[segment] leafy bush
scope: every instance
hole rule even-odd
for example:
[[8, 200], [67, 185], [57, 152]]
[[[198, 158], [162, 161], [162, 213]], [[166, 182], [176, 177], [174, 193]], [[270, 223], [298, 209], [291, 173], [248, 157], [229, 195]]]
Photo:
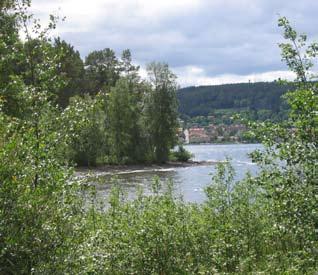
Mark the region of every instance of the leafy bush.
[[107, 154], [108, 147], [107, 144], [107, 133], [104, 126], [105, 122], [105, 113], [100, 106], [104, 103], [101, 97], [93, 98], [87, 95], [84, 97], [75, 97], [71, 98], [69, 106], [63, 111], [63, 124], [66, 132], [70, 133], [70, 140], [69, 145], [64, 152], [64, 156], [75, 163], [80, 166], [96, 166], [101, 158]]
[[186, 162], [192, 158], [193, 156], [190, 152], [185, 149], [182, 145], [179, 145], [177, 151], [173, 151], [171, 154], [171, 155], [170, 159], [174, 161]]

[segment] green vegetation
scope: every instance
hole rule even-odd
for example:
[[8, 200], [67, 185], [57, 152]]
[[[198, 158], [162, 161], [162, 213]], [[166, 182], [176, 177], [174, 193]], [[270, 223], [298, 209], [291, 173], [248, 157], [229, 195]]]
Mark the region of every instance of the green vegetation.
[[[65, 86], [65, 79], [59, 72], [59, 63], [65, 53], [53, 50], [46, 28], [43, 32], [37, 23], [34, 27], [37, 36], [35, 48], [28, 48], [30, 37], [24, 43], [19, 37], [18, 32], [30, 19], [24, 8], [29, 5], [29, 0], [19, 1], [4, 1], [0, 3], [1, 32], [0, 41], [0, 226], [0, 274], [256, 274], [315, 274], [318, 268], [318, 222], [318, 191], [317, 187], [318, 157], [318, 107], [317, 84], [308, 82], [308, 71], [311, 67], [310, 60], [318, 54], [317, 43], [305, 48], [306, 37], [297, 35], [284, 17], [278, 21], [284, 32], [284, 37], [290, 41], [281, 45], [283, 58], [298, 76], [297, 89], [285, 95], [291, 111], [287, 120], [279, 124], [263, 123], [250, 123], [253, 130], [250, 135], [261, 139], [265, 147], [265, 152], [255, 152], [252, 157], [261, 167], [260, 175], [253, 177], [249, 175], [240, 182], [233, 182], [233, 168], [225, 164], [220, 164], [211, 184], [206, 190], [207, 201], [200, 205], [186, 203], [173, 197], [171, 185], [161, 189], [160, 182], [155, 179], [153, 183], [153, 195], [147, 196], [140, 191], [136, 200], [127, 201], [119, 188], [113, 188], [108, 208], [100, 206], [94, 192], [89, 196], [88, 189], [82, 181], [73, 179], [64, 153], [74, 154], [79, 159], [86, 159], [87, 150], [94, 150], [89, 156], [94, 155], [97, 140], [108, 150], [115, 150], [109, 156], [120, 162], [126, 157], [122, 149], [129, 150], [134, 146], [134, 129], [125, 127], [112, 103], [121, 105], [125, 120], [137, 115], [139, 91], [147, 90], [145, 101], [145, 113], [155, 115], [159, 104], [169, 101], [163, 121], [170, 130], [176, 125], [167, 119], [169, 114], [175, 115], [175, 102], [174, 98], [175, 80], [165, 64], [153, 63], [149, 68], [154, 81], [150, 84], [133, 80], [128, 75], [117, 80], [107, 93], [98, 93], [83, 98], [75, 97], [64, 111], [56, 105], [54, 98]], [[148, 139], [149, 133], [166, 134], [166, 129], [159, 129], [159, 118], [147, 115], [132, 121], [147, 133], [137, 132], [142, 138], [146, 138], [146, 156], [162, 161], [166, 159], [167, 150], [157, 146], [172, 146], [173, 142], [169, 138], [159, 141], [154, 136]], [[124, 127], [123, 132], [102, 133], [105, 129], [104, 122], [111, 127]], [[112, 84], [97, 80], [96, 84], [99, 89]], [[36, 62], [37, 51], [41, 53], [41, 62]], [[49, 30], [56, 25], [52, 16]], [[109, 147], [109, 140], [115, 143], [114, 148]], [[17, 64], [25, 64], [23, 71]], [[100, 133], [107, 138], [100, 141]], [[90, 161], [95, 161], [99, 156], [95, 155]], [[82, 190], [87, 196], [84, 202]], [[121, 140], [115, 140], [117, 134]]]
[[181, 162], [186, 162], [190, 160], [193, 156], [190, 152], [185, 149], [182, 145], [179, 145], [177, 150], [172, 152], [172, 156], [170, 157], [173, 161], [174, 160]]
[[[90, 53], [83, 63], [78, 52], [72, 46], [58, 38], [50, 38], [47, 32], [56, 25], [55, 18], [44, 31], [35, 23], [34, 28], [28, 28], [33, 18], [24, 11], [25, 7], [30, 5], [30, 1], [9, 1], [4, 4], [17, 8], [15, 12], [9, 8], [3, 7], [1, 20], [5, 21], [1, 26], [2, 52], [6, 56], [1, 65], [1, 95], [3, 102], [3, 112], [13, 117], [21, 117], [25, 115], [24, 104], [20, 91], [13, 85], [16, 78], [26, 86], [38, 86], [37, 90], [43, 90], [47, 92], [50, 104], [58, 106], [56, 111], [72, 117], [71, 121], [62, 120], [65, 125], [75, 122], [79, 125], [76, 129], [69, 125], [67, 131], [72, 133], [68, 146], [59, 152], [64, 152], [64, 158], [79, 165], [94, 166], [99, 164], [160, 163], [168, 160], [169, 152], [176, 144], [176, 130], [178, 125], [177, 121], [176, 78], [171, 72], [167, 64], [154, 62], [148, 65], [149, 81], [141, 80], [138, 73], [139, 67], [133, 65], [130, 50], [124, 50], [121, 58], [117, 58], [113, 50], [108, 48]], [[20, 26], [24, 28], [26, 39], [24, 43], [19, 37]], [[45, 79], [46, 70], [50, 70], [50, 79]]]
[[160, 162], [164, 162], [168, 160], [169, 152], [169, 148], [173, 148], [176, 143], [177, 117], [178, 117], [177, 110], [176, 87], [177, 87], [175, 75], [169, 71], [168, 66], [156, 63], [150, 63], [147, 69], [151, 78], [151, 83], [153, 87], [150, 94], [146, 99], [146, 105], [145, 112], [146, 114], [145, 121], [151, 137], [150, 141], [150, 145], [154, 150], [154, 158]]

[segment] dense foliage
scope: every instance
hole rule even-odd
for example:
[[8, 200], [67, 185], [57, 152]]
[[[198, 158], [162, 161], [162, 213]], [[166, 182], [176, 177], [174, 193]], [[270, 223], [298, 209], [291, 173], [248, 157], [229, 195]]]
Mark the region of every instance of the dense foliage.
[[[24, 7], [28, 4], [26, 0], [23, 6], [18, 6], [14, 3], [8, 2], [8, 6], [12, 9], [12, 14], [7, 14], [6, 7], [1, 9], [1, 13], [13, 20], [16, 28], [0, 38], [1, 55], [1, 75], [6, 77], [7, 81], [1, 83], [0, 112], [0, 274], [7, 274], [54, 273], [60, 262], [64, 261], [72, 248], [81, 238], [81, 229], [77, 225], [83, 217], [81, 204], [73, 190], [78, 190], [74, 185], [68, 182], [72, 171], [65, 166], [64, 156], [60, 154], [62, 148], [67, 146], [68, 140], [62, 121], [64, 118], [57, 108], [50, 102], [54, 89], [58, 89], [63, 82], [57, 77], [56, 55], [52, 55], [51, 48], [47, 46], [47, 40], [40, 40], [36, 47], [42, 54], [43, 63], [39, 64], [33, 63], [33, 51], [24, 51], [22, 42], [18, 37], [18, 27], [20, 23], [24, 24], [29, 18], [24, 12]], [[12, 62], [24, 62], [26, 59], [28, 67], [22, 72], [14, 69]], [[46, 38], [46, 33], [36, 27], [35, 32], [42, 39]], [[1, 33], [6, 32], [9, 25], [1, 25]], [[16, 103], [19, 108], [13, 108], [12, 103]], [[4, 66], [9, 63], [13, 66]]]
[[[48, 35], [48, 31], [55, 26], [57, 18], [50, 16], [52, 20], [46, 29], [41, 29], [39, 22], [35, 19], [34, 26], [30, 27], [34, 19], [26, 12], [26, 7], [30, 5], [30, 1], [8, 1], [1, 11], [3, 24], [1, 26], [2, 52], [5, 57], [1, 64], [1, 96], [4, 101], [3, 108], [4, 113], [14, 117], [25, 116], [23, 102], [19, 90], [15, 88], [13, 78], [17, 77], [26, 85], [46, 85], [39, 87], [48, 91], [48, 101], [63, 113], [72, 116], [81, 126], [76, 129], [69, 128], [73, 135], [67, 147], [63, 149], [65, 158], [80, 165], [91, 166], [108, 163], [112, 164], [164, 162], [168, 160], [169, 153], [176, 143], [177, 115], [176, 85], [175, 77], [169, 69], [168, 65], [163, 63], [149, 63], [149, 81], [141, 80], [138, 73], [139, 67], [132, 64], [132, 58], [129, 50], [124, 50], [120, 58], [116, 56], [114, 51], [108, 48], [89, 53], [84, 62], [77, 51], [68, 43], [58, 38], [52, 38]], [[44, 70], [51, 70], [50, 79], [45, 79]], [[19, 37], [19, 33], [23, 28], [25, 35], [25, 41]], [[55, 61], [56, 66], [48, 67], [49, 62]]]
[[192, 154], [185, 149], [182, 145], [179, 145], [177, 150], [176, 150], [170, 153], [173, 155], [170, 157], [173, 161], [174, 160], [181, 162], [186, 162], [190, 160], [193, 156], [193, 154]]
[[[297, 35], [284, 17], [278, 23], [284, 30], [284, 37], [290, 41], [281, 45], [284, 60], [298, 76], [297, 89], [285, 95], [291, 110], [288, 120], [280, 124], [260, 123], [251, 125], [254, 129], [251, 134], [261, 138], [265, 147], [265, 152], [255, 152], [252, 157], [259, 163], [261, 170], [257, 177], [248, 176], [240, 182], [233, 182], [234, 172], [230, 165], [220, 164], [211, 184], [206, 189], [207, 201], [201, 205], [189, 204], [173, 197], [173, 185], [164, 186], [155, 178], [152, 195], [145, 196], [141, 190], [134, 201], [127, 201], [119, 188], [112, 189], [108, 205], [99, 205], [95, 192], [90, 193], [79, 179], [74, 179], [65, 157], [65, 152], [73, 151], [75, 155], [88, 153], [83, 148], [94, 148], [94, 140], [104, 129], [104, 122], [111, 127], [124, 127], [123, 132], [115, 133], [129, 138], [124, 141], [116, 140], [114, 157], [123, 158], [122, 146], [128, 150], [135, 145], [129, 137], [135, 135], [134, 129], [123, 126], [118, 114], [112, 104], [121, 104], [126, 119], [137, 115], [139, 108], [145, 108], [145, 113], [160, 112], [156, 108], [163, 99], [160, 94], [163, 90], [167, 97], [172, 99], [176, 81], [166, 65], [155, 63], [150, 66], [153, 83], [131, 82], [135, 77], [126, 72], [125, 77], [118, 79], [109, 92], [71, 100], [69, 107], [62, 111], [54, 101], [55, 95], [66, 83], [58, 70], [63, 51], [59, 54], [52, 48], [47, 32], [36, 26], [36, 50], [41, 52], [41, 63], [34, 62], [35, 51], [25, 51], [25, 44], [19, 39], [18, 30], [30, 19], [25, 10], [30, 1], [1, 1], [1, 19], [9, 24], [1, 24], [0, 47], [1, 54], [0, 67], [2, 80], [0, 88], [0, 274], [249, 274], [315, 274], [318, 268], [318, 229], [317, 194], [318, 162], [317, 138], [318, 132], [318, 108], [317, 85], [307, 81], [311, 58], [316, 57], [318, 46], [314, 44], [302, 51], [307, 37]], [[149, 139], [145, 146], [151, 148], [151, 156], [158, 156], [159, 160], [164, 160], [167, 152], [159, 148], [160, 144], [156, 139]], [[150, 132], [139, 132], [142, 139], [155, 130], [148, 117], [141, 117], [133, 122]], [[134, 105], [143, 90], [149, 91], [142, 106]], [[171, 100], [165, 110], [173, 114], [175, 101]], [[21, 62], [25, 62], [27, 66], [22, 72], [14, 67]], [[108, 134], [100, 147], [117, 137]], [[173, 123], [165, 121], [169, 128], [176, 127]], [[157, 134], [162, 134], [165, 130], [159, 129]], [[50, 28], [55, 25], [53, 17]], [[171, 144], [164, 139], [162, 144]], [[116, 118], [110, 121], [108, 116]]]

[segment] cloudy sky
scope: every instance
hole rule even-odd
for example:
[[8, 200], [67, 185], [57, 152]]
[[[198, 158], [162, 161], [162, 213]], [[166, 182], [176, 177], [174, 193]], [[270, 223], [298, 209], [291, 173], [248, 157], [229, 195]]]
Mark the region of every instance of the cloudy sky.
[[60, 23], [58, 27], [59, 35], [77, 48], [83, 58], [92, 50], [98, 50], [108, 47], [114, 49], [119, 55], [122, 50], [129, 48], [132, 52], [134, 61], [143, 68], [151, 61], [166, 61], [177, 75], [181, 86], [214, 84], [255, 81], [266, 81], [273, 80], [279, 77], [292, 78], [285, 65], [281, 61], [279, 48], [277, 44], [282, 41], [281, 31], [277, 26], [277, 21], [280, 15], [286, 16], [297, 30], [307, 33], [309, 37], [318, 40], [318, 0], [312, 0], [92, 0], [88, 1], [80, 0], [33, 0], [32, 10], [35, 15], [45, 21], [49, 13], [58, 14], [66, 17], [65, 22]]

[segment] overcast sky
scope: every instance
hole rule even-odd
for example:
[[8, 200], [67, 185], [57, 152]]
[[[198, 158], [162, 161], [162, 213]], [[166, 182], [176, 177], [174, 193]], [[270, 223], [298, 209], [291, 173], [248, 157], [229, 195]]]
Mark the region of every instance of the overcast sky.
[[281, 31], [277, 26], [279, 14], [287, 17], [292, 24], [298, 31], [307, 33], [309, 37], [318, 40], [318, 0], [89, 0], [33, 0], [32, 10], [34, 14], [44, 20], [51, 13], [66, 17], [66, 21], [59, 24], [58, 29], [58, 34], [78, 50], [83, 58], [91, 51], [109, 47], [115, 50], [119, 55], [123, 49], [130, 48], [134, 61], [143, 68], [151, 61], [160, 61], [167, 62], [178, 77], [181, 86], [214, 84], [255, 81], [270, 81], [280, 77], [291, 78], [292, 76], [281, 61], [279, 48], [277, 44], [282, 41]]

